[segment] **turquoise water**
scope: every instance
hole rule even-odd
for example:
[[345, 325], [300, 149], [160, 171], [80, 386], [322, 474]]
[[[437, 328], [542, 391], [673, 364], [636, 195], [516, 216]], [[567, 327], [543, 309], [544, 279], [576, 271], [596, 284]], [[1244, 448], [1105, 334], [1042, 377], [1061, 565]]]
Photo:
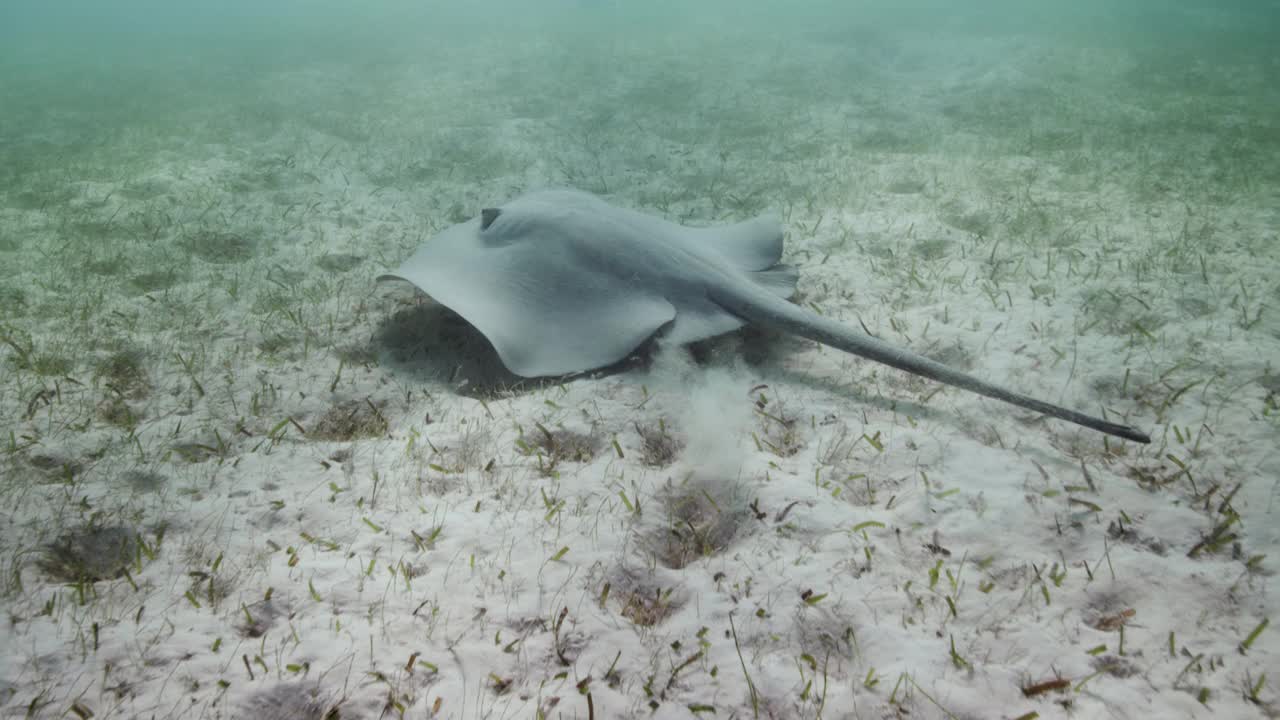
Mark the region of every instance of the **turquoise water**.
[[[1207, 703], [1228, 718], [1275, 710], [1274, 677], [1250, 690], [1278, 657], [1272, 628], [1245, 654], [1236, 646], [1278, 608], [1260, 556], [1276, 557], [1280, 330], [1280, 2], [1229, 2], [360, 2], [5, 2], [0, 11], [0, 599], [0, 708], [36, 716], [173, 717], [193, 707], [208, 716], [320, 717], [342, 697], [344, 717], [377, 717], [389, 697], [418, 718], [444, 697], [443, 717], [548, 711], [586, 717], [576, 683], [591, 674], [601, 718], [711, 706], [750, 718], [758, 684], [777, 717], [831, 717], [856, 705], [870, 715], [1015, 717], [1035, 708], [1021, 681], [1100, 676], [1069, 696], [1085, 718], [1140, 705], [1157, 717], [1191, 716]], [[710, 398], [662, 391], [655, 372], [520, 386], [466, 324], [376, 280], [439, 230], [532, 189], [572, 186], [674, 221], [701, 225], [778, 212], [805, 307], [1022, 391], [1143, 428], [1156, 442], [1145, 450], [1078, 434], [803, 344], [738, 336], [698, 357], [731, 388]], [[699, 452], [740, 463], [695, 512], [670, 500], [671, 488], [702, 473]], [[573, 663], [548, 630], [560, 606], [573, 607]], [[712, 453], [699, 443], [738, 413], [754, 422]], [[817, 664], [832, 654], [831, 703], [819, 709]], [[1128, 656], [1111, 633], [1137, 608]], [[904, 676], [937, 697], [889, 695]], [[746, 660], [727, 639], [732, 606]], [[863, 640], [856, 653], [843, 633], [849, 617]], [[1103, 576], [1115, 550], [1122, 579]]]

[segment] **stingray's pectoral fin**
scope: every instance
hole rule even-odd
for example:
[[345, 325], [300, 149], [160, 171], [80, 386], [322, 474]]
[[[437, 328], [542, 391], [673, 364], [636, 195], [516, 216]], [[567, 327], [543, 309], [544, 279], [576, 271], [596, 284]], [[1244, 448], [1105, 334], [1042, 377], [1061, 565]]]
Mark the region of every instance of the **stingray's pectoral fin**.
[[560, 376], [615, 364], [676, 318], [676, 308], [660, 294], [598, 276], [576, 262], [574, 257], [539, 247], [536, 243], [518, 243], [494, 249], [476, 246], [470, 235], [445, 233], [426, 245], [395, 271], [378, 279], [405, 279], [476, 327], [487, 338], [508, 370], [523, 377]]
[[574, 306], [575, 300], [560, 301], [558, 297], [526, 298], [529, 306], [521, 312], [517, 303], [496, 312], [471, 308], [471, 316], [459, 312], [485, 334], [508, 369], [524, 378], [566, 375], [608, 366], [623, 360], [657, 332], [670, 324], [676, 315], [675, 308], [663, 298], [637, 295], [630, 297], [602, 297], [582, 300], [582, 304]]
[[766, 270], [780, 263], [784, 242], [784, 236], [781, 222], [776, 215], [766, 214], [740, 223], [697, 229], [698, 241], [712, 247], [735, 267], [748, 272]]

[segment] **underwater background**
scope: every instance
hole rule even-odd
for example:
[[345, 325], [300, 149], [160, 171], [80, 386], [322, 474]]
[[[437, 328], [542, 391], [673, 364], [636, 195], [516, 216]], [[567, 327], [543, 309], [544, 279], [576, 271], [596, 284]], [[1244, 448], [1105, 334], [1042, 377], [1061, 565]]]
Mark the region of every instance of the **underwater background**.
[[[531, 717], [944, 718], [1280, 717], [1280, 639], [1275, 574], [1280, 533], [1280, 2], [918, 2], [535, 0], [496, 2], [13, 2], [0, 6], [0, 715], [16, 717], [225, 718]], [[699, 226], [779, 213], [805, 307], [996, 383], [1145, 429], [1149, 447], [1109, 439], [795, 339], [748, 331], [599, 376], [533, 382], [511, 376], [473, 328], [405, 285], [374, 282], [439, 231], [525, 192], [571, 186], [673, 221]]]

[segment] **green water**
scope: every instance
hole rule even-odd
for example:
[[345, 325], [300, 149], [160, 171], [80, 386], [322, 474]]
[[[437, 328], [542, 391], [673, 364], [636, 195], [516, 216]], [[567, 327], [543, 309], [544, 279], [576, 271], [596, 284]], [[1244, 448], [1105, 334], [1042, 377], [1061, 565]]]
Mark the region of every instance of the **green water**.
[[[1264, 309], [1279, 292], [1267, 265], [1242, 258], [1274, 258], [1280, 178], [1280, 59], [1271, 40], [1277, 17], [1274, 4], [1180, 2], [1145, 5], [1107, 3], [765, 3], [587, 2], [533, 3], [7, 3], [0, 15], [0, 309], [11, 370], [8, 402], [19, 408], [52, 377], [90, 377], [118, 352], [138, 353], [160, 373], [192, 374], [175, 356], [240, 369], [296, 362], [322, 376], [346, 356], [373, 357], [369, 344], [388, 312], [365, 301], [375, 275], [393, 266], [432, 232], [523, 191], [566, 184], [674, 219], [698, 223], [739, 218], [773, 208], [788, 222], [793, 257], [825, 297], [852, 279], [828, 274], [820, 258], [864, 256], [899, 308], [940, 302], [900, 251], [907, 246], [935, 263], [985, 256], [997, 266], [983, 292], [998, 312], [1002, 262], [1043, 264], [1039, 276], [1018, 266], [1008, 277], [1044, 296], [1075, 271], [1073, 263], [1122, 247], [1133, 256], [1113, 269], [1170, 296], [1166, 311], [1100, 289], [1068, 299], [1086, 327], [1116, 334], [1157, 331], [1188, 309], [1255, 331], [1273, 327]], [[1212, 288], [1193, 293], [1179, 278], [1197, 277]]]
[[[1141, 278], [1179, 295], [1178, 274], [1207, 276], [1217, 248], [1273, 257], [1280, 169], [1280, 59], [1271, 40], [1277, 17], [1274, 4], [1180, 2], [1145, 5], [1107, 3], [765, 3], [585, 2], [505, 3], [7, 3], [0, 14], [0, 312], [13, 364], [44, 367], [40, 377], [82, 374], [120, 348], [143, 350], [155, 362], [204, 337], [213, 318], [270, 362], [287, 349], [310, 359], [364, 343], [378, 320], [360, 300], [374, 278], [437, 229], [531, 188], [569, 185], [679, 220], [706, 222], [780, 210], [802, 264], [830, 253], [879, 253], [923, 222], [940, 258], [946, 256], [947, 232], [977, 239], [973, 253], [1025, 251], [1048, 259], [1081, 243], [1143, 249], [1149, 266], [1172, 274]], [[1264, 265], [1222, 267], [1219, 284], [1240, 285], [1239, 297], [1188, 298], [1260, 325], [1262, 300], [1276, 292]], [[1170, 317], [1128, 305], [1124, 317], [1097, 320], [1115, 332], [1141, 319], [1159, 327]]]
[[[344, 702], [341, 717], [427, 717], [440, 699], [447, 717], [532, 716], [552, 692], [565, 717], [584, 717], [593, 691], [605, 718], [652, 707], [748, 718], [758, 683], [775, 717], [832, 717], [860, 702], [866, 717], [1027, 717], [1035, 702], [1072, 704], [1080, 717], [1138, 715], [1250, 717], [1275, 699], [1274, 592], [1265, 592], [1280, 541], [1274, 510], [1280, 463], [1280, 2], [1200, 1], [747, 2], [652, 0], [0, 2], [0, 708], [13, 717], [330, 717], [307, 687]], [[701, 354], [712, 369], [673, 392], [659, 371], [519, 388], [478, 333], [400, 288], [374, 283], [436, 232], [528, 190], [571, 185], [673, 220], [699, 225], [779, 212], [804, 307], [1018, 390], [1140, 427], [1155, 439], [1144, 448], [1100, 439], [799, 342], [732, 339]], [[703, 485], [683, 498], [671, 488], [698, 473]], [[1048, 680], [1037, 700], [1022, 683]]]

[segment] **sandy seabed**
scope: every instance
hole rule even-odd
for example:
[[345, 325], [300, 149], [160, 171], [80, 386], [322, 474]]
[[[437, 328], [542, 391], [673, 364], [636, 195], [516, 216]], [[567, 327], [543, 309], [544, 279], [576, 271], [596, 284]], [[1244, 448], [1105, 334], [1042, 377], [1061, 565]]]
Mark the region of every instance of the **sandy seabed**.
[[[806, 31], [743, 55], [743, 36], [707, 37], [696, 24], [677, 33], [489, 35], [461, 46], [436, 44], [366, 62], [176, 61], [122, 87], [46, 63], [6, 89], [5, 170], [0, 171], [0, 400], [4, 421], [0, 508], [0, 706], [5, 717], [238, 718], [793, 718], [1276, 718], [1280, 657], [1275, 580], [1280, 466], [1280, 103], [1271, 66], [1009, 35]], [[399, 284], [373, 282], [439, 229], [529, 189], [571, 185], [689, 225], [728, 221], [775, 209], [788, 226], [787, 260], [801, 268], [800, 304], [1027, 394], [1149, 430], [1151, 446], [1128, 444], [790, 338], [745, 332], [687, 351], [665, 348], [617, 372], [563, 381], [519, 382], [466, 323]]]

